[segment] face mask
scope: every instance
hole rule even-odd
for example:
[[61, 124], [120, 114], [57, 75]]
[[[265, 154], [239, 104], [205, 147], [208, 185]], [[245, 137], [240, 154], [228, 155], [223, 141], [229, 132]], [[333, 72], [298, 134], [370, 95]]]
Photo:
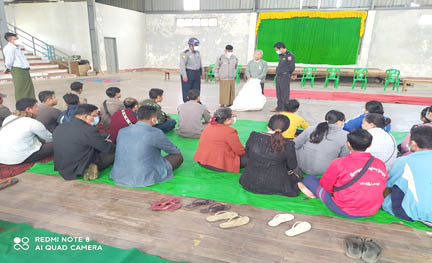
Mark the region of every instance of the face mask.
[[200, 47], [198, 46], [194, 46], [194, 51], [199, 51]]
[[18, 46], [18, 45], [22, 46], [23, 44], [21, 39], [16, 39], [14, 42], [14, 44]]
[[282, 52], [278, 50], [274, 51], [278, 54], [281, 54]]
[[99, 116], [95, 116], [97, 117], [94, 117], [94, 121], [90, 124], [93, 126], [96, 126], [99, 122]]
[[235, 124], [237, 119], [237, 117], [233, 117], [233, 123], [231, 124]]
[[157, 124], [158, 124], [158, 122], [157, 118], [153, 118], [155, 119], [152, 119], [153, 124], [154, 122], [153, 126]]
[[232, 55], [232, 52], [227, 52], [226, 55], [229, 59]]

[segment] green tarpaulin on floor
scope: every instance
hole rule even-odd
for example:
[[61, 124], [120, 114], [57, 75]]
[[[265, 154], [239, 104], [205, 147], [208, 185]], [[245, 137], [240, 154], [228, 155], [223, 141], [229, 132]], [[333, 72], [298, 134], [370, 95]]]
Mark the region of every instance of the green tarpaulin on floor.
[[68, 263], [104, 263], [108, 262], [127, 263], [134, 263], [138, 262], [149, 263], [163, 263], [174, 262], [154, 256], [144, 254], [137, 249], [121, 249], [97, 243], [93, 241], [87, 241], [85, 237], [75, 237], [54, 233], [43, 229], [35, 228], [27, 224], [18, 224], [0, 220], [0, 262], [5, 263], [21, 263], [37, 262]]
[[[168, 194], [209, 199], [237, 204], [246, 204], [257, 207], [304, 214], [315, 215], [323, 215], [339, 217], [332, 212], [318, 199], [308, 199], [302, 194], [297, 197], [289, 197], [273, 195], [263, 195], [251, 193], [244, 190], [239, 183], [240, 174], [230, 173], [221, 173], [213, 172], [203, 168], [196, 163], [192, 159], [198, 144], [198, 139], [189, 139], [181, 138], [175, 131], [171, 131], [167, 135], [170, 140], [181, 149], [185, 160], [181, 167], [175, 171], [173, 179], [153, 186], [141, 188]], [[377, 214], [371, 217], [355, 219], [361, 221], [371, 221], [384, 224], [399, 223], [420, 229], [429, 229], [420, 222], [410, 222], [402, 220], [380, 209]], [[266, 122], [239, 120], [233, 127], [237, 129], [241, 141], [245, 144], [251, 131], [266, 131]], [[28, 172], [50, 175], [60, 175], [53, 168], [53, 162], [35, 164]], [[112, 168], [108, 168], [100, 174], [98, 179], [91, 182], [104, 183], [114, 185], [113, 181], [108, 177]], [[397, 142], [401, 142], [407, 133], [401, 132], [391, 132]]]

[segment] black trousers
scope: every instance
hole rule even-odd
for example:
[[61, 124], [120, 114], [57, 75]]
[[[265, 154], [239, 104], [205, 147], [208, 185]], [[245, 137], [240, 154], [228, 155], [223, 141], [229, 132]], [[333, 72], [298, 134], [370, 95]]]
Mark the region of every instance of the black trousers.
[[[241, 157], [240, 155], [240, 168], [245, 168], [248, 162], [248, 157], [246, 155], [242, 155]], [[212, 166], [206, 165], [201, 164], [198, 162], [199, 165], [207, 169], [218, 172], [226, 172], [226, 171]]]
[[53, 143], [51, 142], [47, 143], [44, 143], [39, 150], [40, 151], [35, 152], [31, 155], [25, 160], [24, 159], [23, 163], [27, 163], [36, 162], [46, 158], [52, 155], [53, 155]]
[[277, 75], [276, 82], [277, 105], [276, 109], [279, 111], [283, 111], [284, 109], [284, 102], [289, 99], [290, 95], [290, 86], [291, 74], [287, 73], [289, 74], [285, 74]]
[[195, 89], [200, 90], [201, 84], [201, 73], [202, 75], [201, 69], [197, 70], [192, 70], [186, 69], [186, 72], [188, 80], [189, 81], [185, 82], [183, 81], [183, 77], [180, 75], [181, 80], [182, 90], [183, 101], [186, 102], [188, 93], [191, 89]]
[[94, 162], [97, 166], [99, 171], [100, 171], [110, 166], [114, 161], [115, 153], [98, 153]]
[[171, 165], [172, 166], [172, 170], [175, 170], [180, 167], [183, 162], [183, 158], [182, 154], [171, 154], [164, 157]]
[[261, 82], [260, 84], [261, 86], [263, 96], [264, 94], [264, 82]]

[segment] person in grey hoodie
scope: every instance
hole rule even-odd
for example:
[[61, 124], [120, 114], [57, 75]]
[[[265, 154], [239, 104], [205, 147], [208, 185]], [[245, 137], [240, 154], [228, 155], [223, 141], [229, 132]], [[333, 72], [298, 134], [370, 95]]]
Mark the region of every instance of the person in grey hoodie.
[[225, 48], [225, 53], [218, 58], [215, 64], [214, 72], [216, 78], [220, 84], [220, 96], [219, 94], [220, 107], [231, 106], [233, 103], [235, 96], [235, 84], [236, 70], [238, 63], [238, 59], [233, 53], [233, 46], [228, 44]]
[[335, 159], [350, 154], [346, 144], [348, 132], [344, 131], [343, 128], [345, 120], [345, 116], [341, 111], [331, 110], [325, 115], [325, 121], [318, 124], [318, 125], [309, 127], [294, 139], [298, 164], [298, 168], [304, 173], [315, 176], [322, 175], [327, 169], [331, 162]]

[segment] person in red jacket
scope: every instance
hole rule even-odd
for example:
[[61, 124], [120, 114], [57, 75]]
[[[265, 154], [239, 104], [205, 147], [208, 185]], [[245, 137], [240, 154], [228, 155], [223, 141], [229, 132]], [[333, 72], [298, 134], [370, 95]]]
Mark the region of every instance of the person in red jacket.
[[299, 188], [307, 195], [313, 198], [317, 197], [327, 205], [327, 207], [335, 213], [345, 217], [362, 217], [371, 216], [375, 214], [381, 206], [384, 200], [383, 193], [385, 189], [388, 176], [385, 165], [382, 161], [375, 157], [364, 151], [371, 145], [372, 139], [372, 135], [365, 130], [357, 129], [347, 135], [348, 140], [347, 145], [351, 153], [344, 157], [333, 160], [321, 179], [311, 176], [304, 178], [303, 183], [299, 183]]
[[241, 168], [245, 168], [247, 161], [245, 154], [245, 149], [241, 143], [238, 136], [237, 131], [229, 126], [236, 122], [236, 116], [232, 114], [232, 109], [224, 107], [225, 108], [219, 108], [211, 119], [209, 124], [203, 131], [200, 138], [197, 150], [193, 158], [193, 160], [198, 162], [203, 167], [214, 171], [239, 173]]
[[136, 123], [137, 122], [136, 111], [138, 110], [139, 106], [138, 101], [134, 98], [129, 97], [125, 99], [123, 103], [125, 107], [123, 110], [120, 110], [113, 114], [111, 118], [110, 127], [110, 136], [109, 138], [115, 145], [118, 133], [121, 129], [129, 126]]

